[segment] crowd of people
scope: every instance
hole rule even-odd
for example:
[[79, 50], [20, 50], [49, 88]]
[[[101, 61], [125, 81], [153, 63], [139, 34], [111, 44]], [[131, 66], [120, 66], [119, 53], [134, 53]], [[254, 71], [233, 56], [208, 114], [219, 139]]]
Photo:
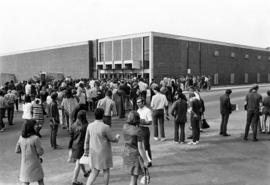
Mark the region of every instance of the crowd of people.
[[[44, 176], [41, 164], [42, 160], [41, 156], [44, 152], [40, 139], [45, 118], [48, 117], [51, 131], [50, 136], [50, 145], [54, 149], [62, 148], [57, 143], [58, 128], [66, 129], [70, 135], [68, 161], [75, 164], [72, 180], [72, 185], [81, 185], [82, 183], [77, 180], [81, 169], [85, 177], [88, 177], [86, 185], [92, 185], [102, 169], [104, 176], [104, 183], [109, 185], [110, 169], [113, 165], [111, 142], [119, 142], [120, 134], [113, 135], [111, 131], [113, 116], [126, 120], [122, 132], [124, 144], [123, 157], [123, 164], [130, 177], [130, 185], [136, 185], [140, 175], [144, 175], [146, 170], [152, 166], [151, 138], [150, 125], [153, 125], [153, 140], [162, 142], [166, 141], [164, 123], [165, 119], [169, 120], [170, 114], [174, 119], [174, 144], [185, 144], [187, 138], [192, 140], [186, 144], [195, 145], [199, 144], [202, 128], [202, 120], [205, 110], [204, 102], [200, 95], [200, 88], [205, 88], [205, 82], [210, 88], [210, 79], [192, 78], [192, 86], [188, 80], [184, 81], [165, 78], [158, 83], [153, 79], [149, 85], [144, 79], [133, 79], [128, 80], [117, 80], [113, 79], [93, 80], [84, 79], [76, 80], [53, 81], [49, 82], [31, 81], [16, 84], [12, 81], [4, 85], [0, 91], [0, 131], [4, 132], [7, 127], [2, 118], [7, 117], [9, 126], [13, 125], [13, 119], [14, 109], [18, 110], [18, 104], [22, 103], [23, 118], [24, 122], [21, 135], [16, 146], [16, 152], [21, 154], [20, 180], [24, 185], [36, 181], [42, 185]], [[266, 120], [270, 113], [270, 91], [265, 99], [257, 92], [259, 85], [252, 87], [246, 97], [247, 122], [246, 124], [244, 140], [248, 140], [248, 133], [251, 124], [253, 131], [253, 141], [257, 141], [257, 130], [260, 113], [264, 116], [263, 122], [260, 127], [262, 132], [270, 131], [266, 124]], [[221, 117], [220, 136], [230, 136], [227, 131], [229, 116], [237, 107], [230, 102], [231, 89], [227, 89], [220, 99], [220, 109]], [[190, 128], [192, 132], [191, 136], [185, 137], [185, 128], [188, 118], [186, 113], [190, 112]], [[86, 116], [89, 111], [94, 112], [95, 122], [89, 123]], [[80, 160], [84, 157], [88, 157], [89, 170]], [[189, 89], [188, 97], [182, 93], [182, 89]], [[195, 79], [200, 79], [197, 83]]]

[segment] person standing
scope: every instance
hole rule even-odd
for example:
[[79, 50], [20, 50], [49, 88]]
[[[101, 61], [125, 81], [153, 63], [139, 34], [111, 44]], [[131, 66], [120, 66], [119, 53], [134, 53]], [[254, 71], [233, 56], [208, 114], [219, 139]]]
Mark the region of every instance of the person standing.
[[19, 179], [24, 185], [28, 185], [32, 182], [34, 182], [38, 181], [38, 185], [44, 185], [44, 180], [43, 182], [44, 174], [41, 164], [42, 161], [40, 157], [44, 153], [44, 149], [42, 147], [39, 137], [36, 136], [36, 133], [34, 128], [35, 122], [35, 120], [25, 120], [27, 121], [23, 124], [21, 136], [20, 136], [18, 141], [16, 145], [15, 152], [21, 154], [21, 162]]
[[50, 125], [51, 131], [50, 140], [51, 146], [54, 150], [55, 149], [59, 148], [56, 141], [58, 129], [60, 121], [59, 118], [58, 106], [57, 102], [57, 98], [58, 94], [55, 92], [51, 94], [51, 97], [52, 101], [50, 105], [49, 106]]
[[173, 103], [171, 111], [171, 115], [175, 118], [174, 123], [174, 141], [175, 143], [179, 143], [179, 126], [180, 128], [180, 144], [184, 144], [185, 140], [185, 124], [187, 121], [187, 108], [188, 106], [186, 101], [184, 97], [186, 96], [184, 95], [179, 93], [178, 98], [178, 100]]
[[220, 96], [220, 106], [221, 120], [220, 131], [220, 135], [225, 136], [230, 136], [227, 132], [227, 126], [229, 118], [229, 116], [232, 112], [232, 105], [230, 101], [230, 96], [232, 92], [231, 89], [227, 89], [224, 95]]
[[112, 92], [111, 90], [107, 90], [104, 98], [98, 101], [97, 108], [102, 108], [104, 110], [104, 114], [103, 119], [104, 123], [110, 126], [111, 126], [111, 120], [112, 116], [117, 115], [116, 107], [115, 103], [112, 99]]
[[41, 102], [40, 97], [38, 94], [32, 104], [32, 109], [31, 111], [33, 115], [33, 119], [36, 120], [36, 132], [37, 136], [42, 137], [40, 133], [41, 128], [42, 129], [44, 122], [44, 116], [45, 112], [43, 104]]
[[245, 99], [246, 103], [247, 117], [246, 125], [245, 129], [244, 140], [248, 140], [248, 135], [250, 127], [251, 123], [252, 124], [253, 134], [253, 141], [258, 141], [257, 136], [257, 130], [259, 118], [260, 110], [260, 106], [262, 102], [262, 97], [258, 92], [259, 87], [260, 86], [256, 85], [251, 88], [249, 93], [246, 95]]
[[138, 176], [143, 174], [143, 168], [147, 168], [149, 165], [143, 143], [144, 138], [143, 135], [142, 127], [139, 126], [141, 121], [139, 114], [135, 111], [131, 111], [128, 115], [127, 123], [125, 123], [123, 127], [123, 131], [124, 143], [125, 143], [123, 153], [122, 155], [123, 159], [123, 164], [129, 175], [131, 175], [130, 181], [129, 185], [137, 185]]
[[4, 132], [5, 130], [5, 125], [3, 121], [4, 116], [5, 112], [5, 107], [4, 98], [4, 94], [2, 90], [0, 90], [0, 132]]
[[160, 139], [161, 141], [165, 141], [166, 140], [165, 136], [164, 125], [164, 108], [166, 112], [167, 117], [168, 115], [168, 103], [167, 99], [165, 95], [160, 93], [160, 89], [158, 86], [154, 88], [154, 92], [155, 94], [152, 99], [151, 103], [151, 107], [153, 110], [153, 115], [152, 113], [153, 118], [154, 134], [154, 140], [159, 140], [158, 129], [158, 125], [159, 126], [161, 139]]
[[114, 167], [113, 166], [112, 155], [111, 141], [116, 143], [119, 141], [120, 135], [113, 136], [110, 129], [110, 126], [105, 124], [102, 120], [104, 115], [104, 110], [101, 108], [97, 108], [95, 111], [95, 121], [89, 124], [87, 128], [85, 139], [84, 148], [84, 155], [89, 156], [90, 154], [90, 158], [92, 167], [92, 171], [88, 179], [86, 184], [89, 185], [93, 185], [101, 169], [102, 171], [103, 169], [104, 179], [104, 184], [107, 185], [109, 184], [110, 172], [110, 168]]
[[262, 133], [266, 133], [266, 132], [270, 133], [270, 126], [269, 124], [267, 129], [267, 125], [266, 123], [267, 119], [270, 115], [270, 90], [267, 91], [267, 95], [263, 100], [262, 106], [263, 104], [262, 114], [263, 118], [262, 123]]
[[197, 144], [199, 143], [200, 135], [200, 123], [202, 112], [202, 105], [201, 101], [197, 98], [196, 97], [194, 93], [192, 93], [189, 95], [190, 99], [190, 113], [192, 132], [192, 137], [193, 141], [192, 141], [187, 144]]
[[140, 119], [140, 126], [143, 133], [143, 141], [145, 149], [146, 152], [148, 157], [150, 160], [148, 166], [149, 167], [153, 166], [152, 165], [152, 157], [150, 143], [150, 130], [148, 126], [152, 124], [152, 111], [148, 108], [145, 105], [145, 100], [141, 97], [137, 99], [137, 104], [139, 108], [138, 108], [137, 112], [139, 113]]
[[25, 99], [23, 106], [23, 110], [22, 119], [27, 120], [33, 119], [32, 118], [32, 114], [31, 110], [32, 112], [32, 107], [31, 98], [28, 94], [27, 96], [26, 94]]

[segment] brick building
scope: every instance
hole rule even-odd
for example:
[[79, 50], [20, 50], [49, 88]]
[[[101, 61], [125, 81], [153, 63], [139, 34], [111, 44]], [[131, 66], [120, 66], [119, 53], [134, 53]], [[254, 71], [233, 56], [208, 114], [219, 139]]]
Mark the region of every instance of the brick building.
[[15, 74], [18, 80], [26, 80], [41, 71], [52, 72], [61, 72], [66, 76], [71, 76], [74, 78], [87, 78], [91, 77], [106, 78], [131, 78], [135, 76], [150, 79], [154, 78], [158, 80], [164, 77], [170, 77], [179, 78], [180, 76], [193, 75], [207, 75], [211, 76], [213, 84], [218, 85], [240, 84], [251, 83], [263, 83], [270, 82], [270, 50], [266, 49], [227, 43], [193, 38], [154, 32], [147, 32], [145, 33], [134, 34], [100, 39], [67, 45], [29, 51], [0, 56], [0, 72]]

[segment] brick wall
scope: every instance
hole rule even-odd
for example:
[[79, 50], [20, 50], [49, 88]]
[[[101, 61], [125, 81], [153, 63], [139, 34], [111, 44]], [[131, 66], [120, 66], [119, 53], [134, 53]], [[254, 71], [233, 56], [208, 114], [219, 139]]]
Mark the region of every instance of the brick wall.
[[[179, 77], [187, 74], [187, 68], [191, 69], [191, 74], [196, 75], [202, 74], [203, 75], [210, 75], [213, 83], [214, 74], [218, 73], [218, 85], [227, 85], [231, 84], [231, 74], [234, 74], [234, 84], [244, 84], [244, 77], [245, 73], [248, 73], [248, 83], [257, 83], [257, 73], [260, 73], [260, 82], [268, 82], [268, 74], [270, 71], [270, 59], [269, 61], [270, 52], [234, 47], [189, 41], [158, 37], [154, 37], [154, 44], [153, 51], [154, 55], [153, 59], [154, 67], [154, 78], [158, 80], [166, 76], [169, 77]], [[218, 56], [214, 55], [215, 51], [218, 51]], [[246, 53], [250, 57], [245, 58]], [[257, 59], [260, 54], [261, 59]]]
[[73, 78], [89, 78], [89, 48], [88, 43], [84, 45], [74, 46], [62, 48], [52, 49], [47, 50], [30, 52], [26, 53], [10, 55], [0, 57], [0, 72], [10, 73], [15, 74], [18, 80], [27, 80], [34, 75], [38, 75], [40, 71], [51, 72], [62, 72], [65, 76], [69, 75]]

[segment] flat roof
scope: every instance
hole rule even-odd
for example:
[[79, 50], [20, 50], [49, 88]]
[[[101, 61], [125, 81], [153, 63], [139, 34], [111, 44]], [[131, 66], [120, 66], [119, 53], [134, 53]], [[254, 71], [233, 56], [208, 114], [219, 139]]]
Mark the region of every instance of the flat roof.
[[48, 50], [57, 49], [69, 47], [84, 45], [87, 45], [88, 43], [88, 41], [85, 41], [81, 42], [71, 43], [58, 45], [45, 47], [39, 48], [34, 49], [24, 50], [19, 51], [11, 52], [0, 54], [0, 56], [5, 56], [14, 55], [28, 53], [33, 52], [44, 51]]

